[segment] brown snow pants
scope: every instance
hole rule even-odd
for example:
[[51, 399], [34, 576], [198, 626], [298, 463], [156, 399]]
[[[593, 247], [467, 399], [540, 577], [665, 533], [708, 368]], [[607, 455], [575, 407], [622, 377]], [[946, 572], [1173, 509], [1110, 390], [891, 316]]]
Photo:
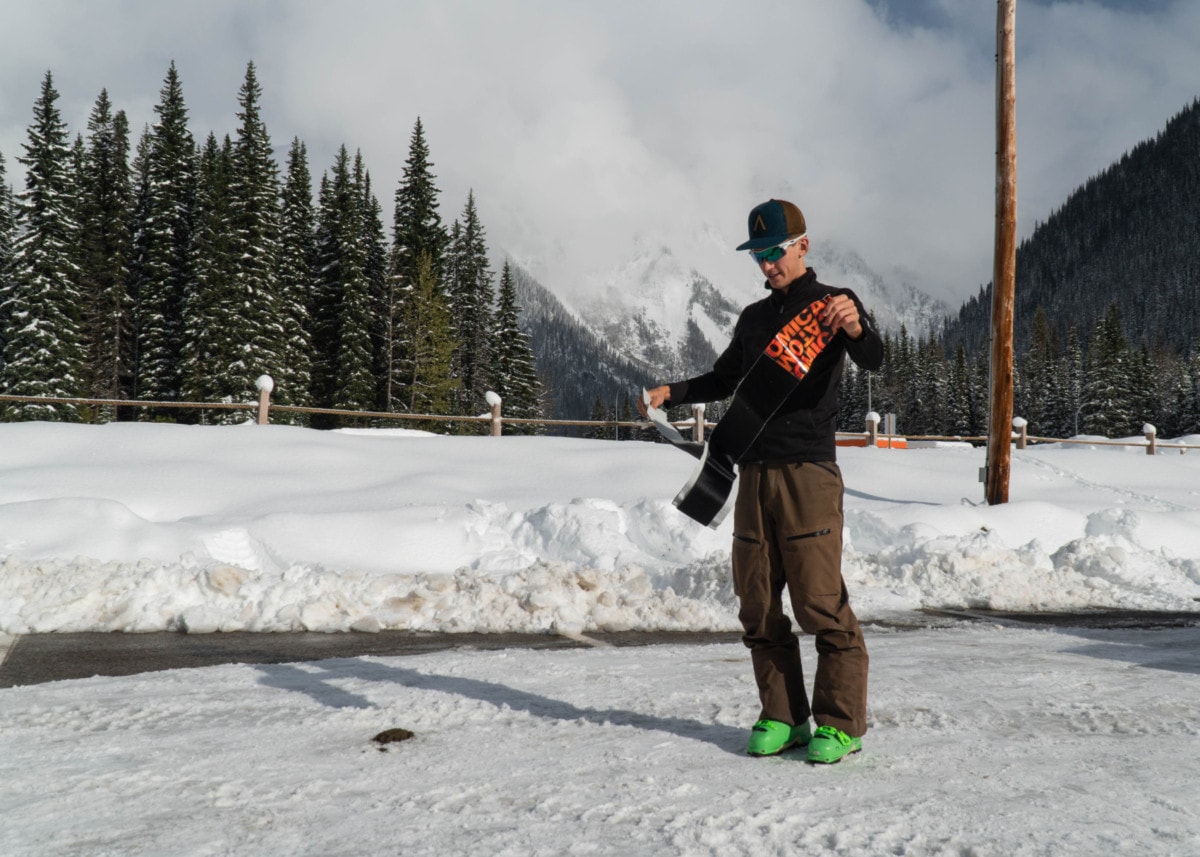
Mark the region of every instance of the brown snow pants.
[[[841, 569], [843, 514], [843, 485], [840, 468], [833, 461], [783, 464], [750, 464], [741, 467], [734, 515], [733, 578], [740, 605], [739, 618], [745, 631], [743, 639], [750, 652], [762, 707], [761, 718], [797, 725], [812, 715], [817, 726], [830, 725], [856, 737], [865, 734], [868, 655], [860, 625], [851, 608]], [[783, 609], [782, 592], [786, 585], [799, 629], [814, 637], [818, 655], [811, 705], [805, 687], [798, 640]]]

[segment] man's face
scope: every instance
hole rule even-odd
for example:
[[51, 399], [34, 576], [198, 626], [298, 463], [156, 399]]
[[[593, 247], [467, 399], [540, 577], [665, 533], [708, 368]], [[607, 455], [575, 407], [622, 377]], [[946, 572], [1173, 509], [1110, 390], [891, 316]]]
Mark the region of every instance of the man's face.
[[805, 259], [809, 248], [809, 242], [807, 237], [803, 237], [786, 249], [782, 257], [772, 262], [761, 261], [758, 263], [771, 288], [776, 289], [783, 288], [804, 274], [807, 270]]

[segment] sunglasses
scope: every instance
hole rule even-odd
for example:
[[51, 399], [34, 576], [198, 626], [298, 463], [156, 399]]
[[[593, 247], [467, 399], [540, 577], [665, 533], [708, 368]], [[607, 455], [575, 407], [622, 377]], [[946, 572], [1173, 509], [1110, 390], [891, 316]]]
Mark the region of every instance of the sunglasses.
[[776, 262], [782, 258], [788, 248], [806, 236], [801, 235], [782, 243], [762, 250], [752, 250], [748, 251], [757, 264]]

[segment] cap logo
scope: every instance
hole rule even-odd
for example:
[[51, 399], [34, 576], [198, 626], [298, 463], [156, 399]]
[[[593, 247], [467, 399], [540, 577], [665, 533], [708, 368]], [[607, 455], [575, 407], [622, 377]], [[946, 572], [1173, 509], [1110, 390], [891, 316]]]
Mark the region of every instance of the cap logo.
[[756, 218], [754, 230], [757, 233], [767, 232], [767, 227], [761, 213], [759, 213]]

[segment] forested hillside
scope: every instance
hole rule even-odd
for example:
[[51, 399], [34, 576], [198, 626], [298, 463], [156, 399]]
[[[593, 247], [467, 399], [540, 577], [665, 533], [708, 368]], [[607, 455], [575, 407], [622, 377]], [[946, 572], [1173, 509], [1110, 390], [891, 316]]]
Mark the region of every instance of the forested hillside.
[[[1195, 250], [1200, 239], [1200, 100], [1173, 117], [1156, 137], [1142, 142], [1113, 165], [1084, 184], [1018, 248], [1014, 332], [1016, 351], [1023, 352], [1032, 345], [1038, 308], [1044, 312], [1048, 335], [1064, 343], [1072, 329], [1085, 339], [1115, 302], [1125, 336], [1132, 345], [1189, 355], [1200, 336], [1200, 261]], [[991, 290], [989, 283], [947, 323], [942, 339], [949, 352], [961, 341], [971, 353], [989, 341]]]
[[[1169, 435], [1200, 431], [1200, 265], [1195, 254], [1200, 237], [1200, 102], [1194, 101], [1159, 132], [1071, 194], [1067, 201], [1018, 248], [1014, 328], [1017, 379], [1016, 406], [1037, 434], [1060, 436], [1081, 432], [1113, 436], [1135, 434], [1147, 420]], [[991, 284], [948, 319], [939, 341], [944, 355], [964, 349], [969, 361], [984, 358], [990, 338]]]
[[557, 298], [526, 272], [514, 265], [513, 272], [518, 300], [522, 308], [522, 327], [528, 333], [542, 387], [546, 391], [547, 409], [557, 419], [588, 419], [594, 417], [614, 417], [631, 413], [630, 397], [655, 380], [654, 369], [622, 356], [616, 349], [578, 322]]

